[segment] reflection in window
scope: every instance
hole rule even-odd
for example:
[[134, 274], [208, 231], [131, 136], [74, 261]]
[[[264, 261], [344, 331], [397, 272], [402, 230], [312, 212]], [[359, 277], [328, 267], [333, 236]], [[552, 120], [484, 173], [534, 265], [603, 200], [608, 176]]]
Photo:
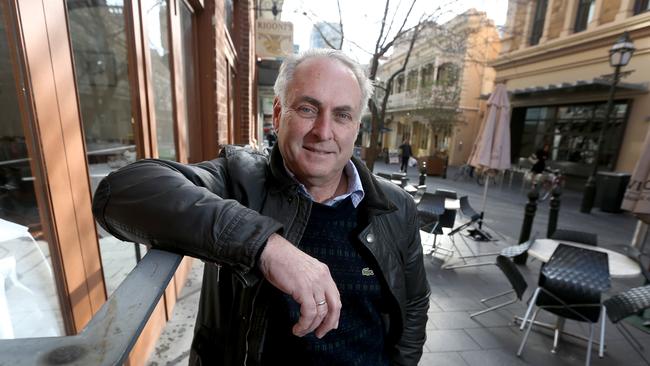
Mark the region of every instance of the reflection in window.
[[190, 136], [195, 136], [194, 131], [198, 132], [200, 128], [200, 121], [197, 115], [197, 110], [196, 106], [198, 102], [196, 90], [197, 86], [196, 82], [195, 67], [196, 64], [193, 16], [190, 10], [184, 2], [181, 2], [181, 11], [180, 18], [181, 22], [182, 58], [183, 73], [185, 85], [185, 120], [183, 125], [185, 138], [185, 145], [188, 152], [188, 162], [195, 162], [199, 160], [199, 156], [193, 156], [198, 155], [194, 150], [190, 148]]
[[47, 219], [40, 216], [36, 191], [42, 184], [32, 172], [32, 160], [27, 147], [28, 141], [25, 136], [18, 104], [15, 75], [10, 56], [8, 38], [14, 35], [6, 30], [4, 24], [3, 9], [0, 5], [0, 109], [2, 113], [0, 120], [0, 339], [8, 339], [33, 337], [59, 336], [64, 335], [63, 322], [51, 264], [51, 257], [42, 222]]
[[146, 25], [146, 30], [150, 55], [151, 71], [151, 79], [154, 97], [157, 141], [159, 158], [163, 159], [176, 160], [177, 156], [174, 141], [174, 135], [172, 101], [172, 94], [168, 36], [169, 32], [167, 11], [168, 5], [166, 0], [144, 0], [142, 4]]
[[[76, 80], [84, 132], [92, 193], [94, 193], [100, 181], [109, 173], [136, 160], [136, 152], [133, 126], [131, 122], [131, 96], [128, 69], [128, 55], [125, 28], [124, 4], [122, 0], [112, 0], [108, 6], [106, 2], [84, 2], [73, 0], [67, 0], [70, 34], [74, 57]], [[107, 290], [109, 296], [136, 264], [138, 254], [133, 245], [122, 242], [104, 231], [101, 227], [97, 226], [98, 230], [101, 256]]]

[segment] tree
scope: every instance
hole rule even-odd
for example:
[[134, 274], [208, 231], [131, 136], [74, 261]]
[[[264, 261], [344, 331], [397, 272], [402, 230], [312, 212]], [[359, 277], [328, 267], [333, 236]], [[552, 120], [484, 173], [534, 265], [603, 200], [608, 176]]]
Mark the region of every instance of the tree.
[[400, 68], [392, 73], [382, 86], [375, 82], [375, 86], [384, 93], [375, 92], [375, 97], [369, 100], [368, 107], [371, 115], [370, 128], [370, 145], [366, 151], [366, 164], [371, 171], [374, 169], [374, 164], [380, 151], [380, 132], [384, 125], [386, 117], [386, 109], [393, 84], [396, 78], [404, 72], [409, 61], [414, 46], [424, 27], [432, 23], [443, 13], [443, 6], [438, 6], [431, 14], [423, 14], [415, 25], [410, 28], [406, 27], [417, 0], [412, 0], [408, 10], [401, 20], [401, 24], [397, 32], [391, 34], [391, 29], [396, 20], [396, 16], [392, 17], [389, 23], [389, 16], [390, 0], [386, 0], [381, 24], [381, 28], [376, 41], [374, 51], [371, 58], [368, 75], [371, 80], [376, 81], [381, 59], [395, 46], [401, 42], [408, 42], [403, 62]]
[[[370, 170], [374, 170], [374, 163], [380, 151], [380, 132], [384, 125], [386, 117], [386, 109], [391, 88], [397, 77], [404, 73], [409, 61], [413, 47], [421, 35], [421, 31], [426, 25], [435, 24], [436, 19], [451, 9], [457, 0], [449, 0], [435, 8], [432, 12], [421, 15], [417, 21], [413, 21], [413, 11], [418, 0], [410, 0], [403, 16], [398, 15], [401, 3], [392, 8], [390, 0], [385, 0], [381, 19], [379, 23], [380, 27], [372, 50], [368, 51], [366, 47], [358, 44], [348, 38], [346, 41], [365, 51], [369, 55], [368, 76], [375, 85], [375, 94], [368, 102], [368, 109], [370, 113], [370, 145], [366, 150], [365, 161]], [[379, 82], [377, 78], [381, 60], [398, 45], [406, 48], [405, 56], [401, 67], [389, 76], [387, 80]], [[340, 5], [337, 0], [339, 15], [339, 22], [341, 30], [341, 41], [338, 47], [331, 44], [320, 27], [316, 26], [316, 30], [332, 48], [340, 49], [343, 44], [343, 24]], [[302, 13], [313, 21], [312, 17], [306, 11]], [[457, 113], [452, 110], [445, 113]]]

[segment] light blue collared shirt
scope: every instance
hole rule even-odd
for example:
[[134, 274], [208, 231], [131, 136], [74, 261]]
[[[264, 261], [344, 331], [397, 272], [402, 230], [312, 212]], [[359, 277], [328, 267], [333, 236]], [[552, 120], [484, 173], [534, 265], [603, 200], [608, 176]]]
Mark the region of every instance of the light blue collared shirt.
[[[339, 195], [321, 203], [328, 206], [334, 206], [348, 197], [351, 197], [352, 203], [355, 208], [360, 204], [365, 195], [357, 168], [354, 165], [350, 159], [344, 168], [344, 172], [348, 179], [348, 185], [346, 193]], [[298, 183], [301, 194], [314, 201], [313, 197], [309, 193], [304, 185], [298, 181], [293, 173], [285, 166], [285, 168], [289, 175]]]

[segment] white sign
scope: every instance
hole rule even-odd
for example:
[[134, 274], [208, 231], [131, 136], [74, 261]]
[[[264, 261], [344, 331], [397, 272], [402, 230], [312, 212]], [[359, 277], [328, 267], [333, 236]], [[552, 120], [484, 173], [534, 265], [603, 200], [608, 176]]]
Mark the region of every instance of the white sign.
[[258, 57], [267, 58], [283, 58], [292, 54], [293, 50], [293, 24], [290, 22], [285, 22], [267, 19], [257, 19], [256, 24], [256, 53]]

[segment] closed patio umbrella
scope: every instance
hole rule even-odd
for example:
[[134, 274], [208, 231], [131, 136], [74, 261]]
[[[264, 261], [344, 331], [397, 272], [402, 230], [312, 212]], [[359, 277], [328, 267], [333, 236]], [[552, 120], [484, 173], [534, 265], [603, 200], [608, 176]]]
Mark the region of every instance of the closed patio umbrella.
[[629, 211], [639, 218], [639, 222], [632, 242], [632, 246], [639, 246], [647, 232], [647, 225], [650, 224], [650, 130], [649, 128], [645, 139], [642, 152], [631, 177], [630, 182], [624, 196], [621, 208], [625, 210]]
[[[482, 170], [505, 170], [511, 168], [510, 143], [510, 105], [506, 88], [504, 84], [497, 84], [487, 103], [488, 107], [487, 113], [478, 135], [474, 144], [468, 161], [470, 165]], [[486, 203], [489, 174], [484, 187], [482, 209], [484, 213]]]

